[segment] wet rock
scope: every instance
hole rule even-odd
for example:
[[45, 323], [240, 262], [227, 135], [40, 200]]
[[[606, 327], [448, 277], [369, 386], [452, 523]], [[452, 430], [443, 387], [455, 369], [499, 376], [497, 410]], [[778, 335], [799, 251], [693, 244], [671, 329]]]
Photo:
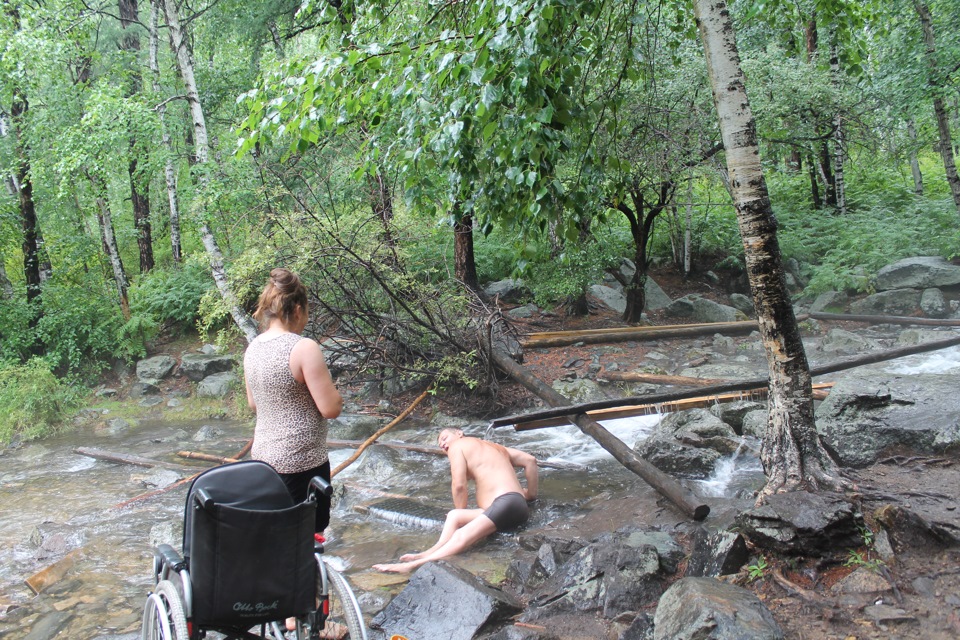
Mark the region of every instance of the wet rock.
[[750, 555], [744, 539], [739, 533], [727, 531], [719, 531], [710, 536], [701, 527], [699, 535], [695, 537], [685, 576], [690, 577], [713, 577], [737, 573], [747, 562]]
[[823, 338], [818, 346], [818, 350], [825, 353], [838, 354], [852, 354], [864, 351], [878, 349], [879, 345], [874, 341], [849, 331], [835, 328], [830, 330]]
[[573, 403], [580, 403], [598, 401], [608, 399], [596, 381], [581, 378], [569, 381], [558, 380], [551, 385], [556, 391], [566, 397]]
[[635, 446], [637, 453], [665, 472], [676, 473], [690, 477], [701, 478], [709, 476], [718, 461], [723, 455], [733, 453], [739, 447], [739, 439], [734, 430], [706, 409], [694, 409], [686, 411], [670, 413], [664, 418], [649, 437]]
[[730, 303], [734, 308], [743, 313], [746, 317], [751, 317], [755, 315], [755, 310], [753, 302], [750, 297], [740, 293], [732, 293], [729, 297]]
[[412, 638], [442, 638], [452, 640], [470, 640], [480, 629], [504, 620], [520, 611], [521, 607], [512, 597], [461, 569], [443, 561], [426, 563], [413, 573], [408, 584], [371, 623], [372, 628], [382, 630], [388, 635], [399, 634]]
[[149, 535], [149, 541], [151, 548], [164, 544], [169, 545], [175, 549], [179, 549], [181, 545], [183, 533], [183, 529], [182, 520], [157, 523], [151, 527]]
[[193, 442], [206, 442], [214, 440], [217, 440], [223, 436], [223, 430], [212, 425], [202, 425], [192, 438]]
[[529, 304], [511, 309], [506, 312], [507, 315], [513, 318], [529, 318], [538, 313], [539, 309], [535, 304]]
[[736, 353], [737, 349], [737, 343], [732, 337], [719, 334], [715, 334], [712, 343], [712, 348], [715, 352], [727, 355], [732, 355]]
[[920, 307], [924, 316], [931, 318], [944, 318], [948, 317], [950, 311], [945, 299], [942, 291], [937, 288], [929, 288], [922, 291], [920, 302]]
[[[330, 437], [338, 439], [361, 440], [368, 438], [383, 426], [383, 420], [372, 416], [360, 414], [342, 414], [338, 417], [328, 421], [328, 426]], [[435, 440], [428, 444], [435, 445]]]
[[186, 354], [182, 356], [180, 367], [180, 372], [189, 379], [195, 382], [198, 382], [211, 375], [224, 372], [231, 371], [235, 365], [234, 357], [225, 355], [191, 354]]
[[138, 406], [142, 407], [147, 408], [153, 407], [163, 403], [163, 398], [156, 396], [149, 396], [140, 400]]
[[679, 564], [687, 554], [669, 533], [661, 531], [641, 531], [622, 529], [616, 534], [624, 536], [624, 544], [637, 548], [647, 545], [652, 546], [656, 549], [662, 570], [669, 574], [675, 573]]
[[749, 412], [744, 415], [742, 426], [742, 435], [752, 436], [762, 440], [767, 427], [769, 419], [769, 415], [767, 409], [758, 409]]
[[907, 316], [919, 310], [921, 291], [909, 287], [876, 293], [851, 303], [849, 307], [849, 313], [863, 315], [884, 315]]
[[659, 569], [660, 563], [656, 548], [650, 545], [631, 546], [620, 536], [604, 535], [575, 554], [560, 566], [557, 570], [530, 599], [530, 606], [522, 618], [527, 621], [561, 613], [601, 611], [604, 617], [611, 618], [625, 611], [635, 611], [655, 601], [662, 591]]
[[936, 453], [960, 444], [960, 394], [956, 393], [957, 376], [948, 374], [922, 374], [902, 375], [866, 371], [850, 372], [837, 381], [828, 397], [818, 407], [816, 413], [817, 428], [823, 439], [844, 465], [859, 467], [869, 465], [877, 460], [884, 449], [896, 445], [904, 446], [920, 453]]
[[168, 355], [160, 355], [153, 357], [138, 361], [136, 367], [136, 374], [138, 379], [144, 381], [155, 381], [163, 379], [170, 375], [173, 371], [177, 363], [175, 359]]
[[624, 312], [626, 308], [626, 297], [622, 291], [603, 285], [596, 284], [589, 287], [589, 293], [601, 303], [620, 314]]
[[831, 590], [834, 594], [851, 595], [861, 595], [873, 597], [883, 595], [892, 594], [893, 590], [889, 582], [876, 572], [865, 567], [861, 567], [834, 584]]
[[197, 397], [223, 398], [230, 394], [236, 387], [238, 383], [238, 376], [232, 372], [226, 372], [216, 373], [203, 378], [199, 383], [197, 389]]
[[905, 610], [884, 604], [877, 604], [864, 607], [864, 616], [880, 624], [905, 623], [917, 623], [918, 621], [915, 617], [908, 614]]
[[156, 488], [162, 488], [170, 485], [180, 480], [181, 478], [180, 474], [172, 470], [156, 467], [144, 473], [131, 474], [131, 480], [135, 482], [139, 482], [147, 487]]
[[55, 637], [67, 624], [73, 617], [72, 612], [66, 611], [61, 612], [55, 611], [40, 617], [31, 627], [29, 633], [23, 636], [23, 640], [48, 640]]
[[709, 408], [709, 411], [719, 419], [731, 427], [737, 435], [743, 435], [744, 431], [743, 426], [744, 420], [747, 414], [754, 411], [762, 411], [766, 415], [766, 404], [748, 400], [738, 400], [733, 402], [715, 404]]
[[840, 494], [795, 491], [768, 496], [766, 504], [741, 513], [735, 518], [739, 529], [748, 540], [756, 546], [783, 554], [812, 556], [832, 553], [838, 548], [855, 548], [863, 544], [860, 530], [863, 525], [862, 516]]
[[911, 548], [940, 549], [960, 544], [960, 530], [945, 523], [931, 522], [915, 512], [905, 507], [897, 505], [885, 505], [874, 511], [874, 517], [883, 527], [889, 537], [891, 546], [895, 552], [899, 553]]
[[960, 267], [954, 265], [939, 256], [921, 256], [903, 259], [882, 268], [878, 271], [875, 282], [876, 290], [881, 291], [909, 288], [914, 289], [960, 285]]
[[625, 629], [620, 634], [617, 640], [652, 640], [654, 631], [653, 616], [647, 613], [641, 613], [635, 617]]
[[660, 600], [654, 618], [654, 640], [781, 640], [785, 636], [771, 614], [753, 593], [745, 589], [710, 578], [683, 578], [670, 587]]

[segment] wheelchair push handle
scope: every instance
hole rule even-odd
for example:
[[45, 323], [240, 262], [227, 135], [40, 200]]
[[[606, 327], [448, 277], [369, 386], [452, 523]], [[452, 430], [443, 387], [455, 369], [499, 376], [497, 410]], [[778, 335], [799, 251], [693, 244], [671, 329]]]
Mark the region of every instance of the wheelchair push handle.
[[208, 510], [212, 508], [215, 504], [213, 497], [209, 494], [205, 488], [199, 488], [193, 493], [194, 499], [201, 508]]
[[309, 487], [310, 491], [316, 491], [329, 498], [333, 492], [333, 488], [327, 480], [320, 476], [315, 476], [310, 480]]

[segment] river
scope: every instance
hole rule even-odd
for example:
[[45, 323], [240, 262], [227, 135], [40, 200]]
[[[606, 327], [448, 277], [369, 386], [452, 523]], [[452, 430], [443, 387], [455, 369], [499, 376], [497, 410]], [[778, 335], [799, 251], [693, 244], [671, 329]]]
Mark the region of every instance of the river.
[[[79, 639], [130, 640], [139, 637], [141, 611], [151, 583], [152, 545], [168, 541], [179, 549], [186, 484], [127, 506], [117, 506], [151, 490], [148, 480], [190, 476], [192, 471], [169, 472], [103, 461], [75, 453], [80, 446], [137, 455], [202, 469], [210, 464], [179, 459], [175, 452], [186, 449], [224, 456], [236, 454], [251, 433], [250, 423], [211, 421], [190, 423], [145, 421], [118, 433], [84, 430], [0, 451], [0, 638], [38, 640], [56, 637]], [[450, 506], [449, 475], [445, 457], [381, 447], [372, 447], [334, 479], [344, 490], [333, 512], [328, 549], [362, 597], [369, 615], [385, 605], [382, 585], [398, 587], [398, 578], [375, 573], [369, 566], [432, 545], [438, 531], [388, 521], [356, 508], [387, 494], [399, 494], [446, 509]], [[571, 426], [516, 433], [512, 428], [493, 430], [477, 425], [465, 427], [466, 432], [535, 453], [539, 458], [568, 468], [541, 468], [540, 496], [529, 526], [539, 526], [574, 515], [589, 501], [653, 491], [639, 478], [623, 468], [591, 440]], [[722, 466], [716, 477], [692, 485], [701, 495], [718, 495], [742, 486], [755, 488], [763, 482], [758, 461], [747, 454]], [[457, 560], [466, 568], [491, 579], [502, 576], [516, 543], [504, 535], [484, 543]], [[437, 428], [430, 425], [407, 423], [386, 435], [383, 440], [433, 446]], [[657, 416], [607, 421], [610, 430], [631, 445], [656, 425]], [[72, 563], [62, 576], [36, 596], [26, 584], [27, 578], [65, 558]], [[215, 439], [197, 443], [192, 438], [205, 424], [215, 429]], [[348, 457], [353, 450], [340, 449], [330, 452], [333, 468]]]

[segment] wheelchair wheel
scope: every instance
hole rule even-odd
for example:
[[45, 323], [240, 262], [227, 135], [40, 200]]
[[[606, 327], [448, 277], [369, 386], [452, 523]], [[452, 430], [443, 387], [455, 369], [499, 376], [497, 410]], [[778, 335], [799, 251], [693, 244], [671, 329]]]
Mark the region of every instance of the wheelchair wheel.
[[[320, 638], [328, 637], [347, 638], [351, 640], [367, 640], [367, 632], [363, 622], [362, 611], [353, 591], [344, 577], [327, 563], [322, 563], [321, 572], [325, 571], [327, 575], [329, 616], [324, 629], [320, 629]], [[318, 575], [318, 592], [322, 592], [322, 575]]]
[[141, 640], [189, 640], [188, 628], [182, 600], [179, 592], [173, 583], [167, 580], [160, 580], [145, 603], [141, 635]]

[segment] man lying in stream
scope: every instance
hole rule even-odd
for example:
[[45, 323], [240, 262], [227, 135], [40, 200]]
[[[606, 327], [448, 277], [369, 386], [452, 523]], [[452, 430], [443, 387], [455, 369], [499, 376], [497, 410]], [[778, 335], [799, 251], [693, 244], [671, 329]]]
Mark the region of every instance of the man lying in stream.
[[[373, 565], [374, 569], [384, 572], [409, 573], [424, 563], [456, 555], [495, 532], [512, 529], [527, 521], [529, 514], [528, 501], [536, 499], [538, 487], [538, 471], [535, 457], [521, 451], [477, 438], [464, 436], [460, 429], [445, 428], [439, 432], [438, 444], [448, 457], [452, 476], [451, 489], [454, 509], [448, 512], [440, 538], [434, 546], [424, 552], [400, 556], [399, 563]], [[478, 509], [468, 509], [468, 482], [471, 478], [475, 484]], [[523, 468], [527, 489], [521, 486], [514, 468]]]

